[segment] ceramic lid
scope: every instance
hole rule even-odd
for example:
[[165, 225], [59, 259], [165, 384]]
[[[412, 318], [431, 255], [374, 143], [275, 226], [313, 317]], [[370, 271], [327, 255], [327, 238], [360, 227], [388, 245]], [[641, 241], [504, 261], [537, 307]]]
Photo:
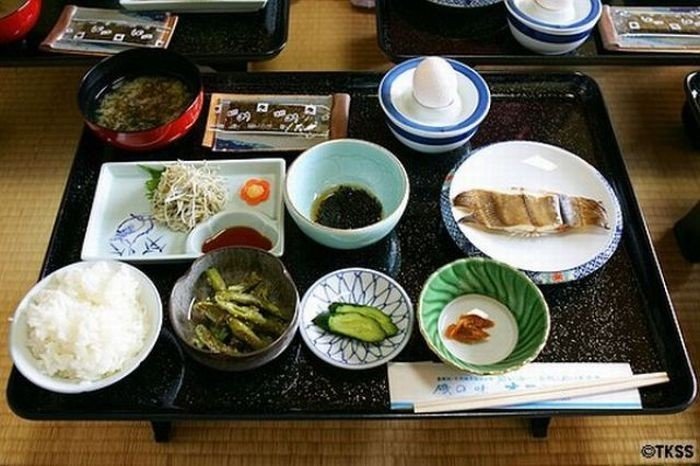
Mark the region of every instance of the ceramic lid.
[[591, 27], [591, 23], [596, 23], [602, 11], [602, 6], [600, 0], [506, 0], [506, 5], [509, 11], [519, 19], [524, 22], [534, 26], [539, 29], [562, 30], [569, 32], [580, 29], [586, 29]]

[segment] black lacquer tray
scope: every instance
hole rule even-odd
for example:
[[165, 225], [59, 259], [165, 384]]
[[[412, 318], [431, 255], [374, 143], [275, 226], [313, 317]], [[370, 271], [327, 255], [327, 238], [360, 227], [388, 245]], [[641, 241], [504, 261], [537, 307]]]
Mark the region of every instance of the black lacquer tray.
[[[538, 55], [524, 48], [512, 37], [506, 20], [506, 9], [503, 3], [481, 8], [461, 9], [437, 5], [424, 0], [377, 0], [376, 17], [379, 46], [392, 61], [397, 62], [417, 56], [436, 55], [453, 57], [474, 65], [634, 65], [687, 65], [700, 63], [700, 55], [686, 54], [664, 54], [610, 52], [604, 49], [597, 29], [581, 47], [567, 55], [553, 56]], [[698, 6], [698, 0], [677, 0], [666, 2], [655, 0], [603, 0], [604, 4], [620, 6]]]
[[[635, 372], [668, 371], [672, 382], [642, 390], [643, 410], [592, 411], [522, 410], [514, 409], [426, 415], [390, 411], [386, 367], [360, 371], [346, 371], [329, 366], [313, 356], [298, 336], [280, 357], [264, 367], [240, 374], [219, 372], [203, 367], [182, 353], [166, 322], [157, 346], [138, 370], [112, 387], [88, 394], [64, 395], [44, 391], [30, 383], [14, 368], [6, 388], [9, 405], [19, 416], [32, 419], [135, 419], [162, 421], [190, 418], [264, 419], [389, 418], [503, 416], [547, 417], [559, 414], [669, 413], [686, 409], [696, 395], [696, 383], [676, 319], [598, 87], [590, 78], [579, 74], [529, 75], [485, 74], [493, 95], [492, 109], [472, 142], [474, 147], [505, 140], [523, 139], [540, 141], [564, 147], [596, 166], [613, 186], [621, 202], [625, 223], [624, 237], [617, 252], [601, 270], [578, 282], [542, 287], [552, 313], [551, 336], [538, 361], [629, 362]], [[439, 211], [439, 192], [445, 176], [468, 148], [444, 155], [427, 156], [410, 151], [398, 143], [386, 128], [376, 95], [380, 74], [317, 73], [277, 74], [221, 74], [205, 76], [206, 90], [257, 93], [316, 93], [347, 92], [351, 94], [350, 135], [383, 145], [400, 157], [410, 176], [411, 195], [407, 210], [395, 231], [385, 240], [364, 250], [345, 252], [323, 248], [304, 236], [287, 215], [284, 261], [302, 294], [319, 277], [339, 267], [363, 266], [382, 270], [400, 281], [415, 303], [426, 278], [438, 267], [462, 256], [443, 226]], [[201, 148], [203, 120], [188, 137], [163, 151], [138, 155], [104, 146], [87, 131], [82, 136], [42, 270], [42, 275], [78, 260], [101, 163], [119, 161], [222, 158]], [[187, 269], [187, 264], [138, 266], [153, 279], [166, 304], [172, 285]], [[416, 329], [399, 361], [435, 360]], [[298, 153], [281, 154], [289, 163]]]
[[[283, 48], [287, 41], [290, 0], [268, 0], [266, 6], [257, 12], [245, 13], [211, 13], [207, 14], [179, 13], [179, 20], [169, 48], [186, 56], [200, 64], [222, 68], [226, 66], [245, 70], [245, 62], [274, 58]], [[92, 64], [100, 58], [39, 51], [38, 46], [52, 29], [65, 5], [71, 4], [85, 7], [119, 9], [119, 0], [44, 0], [39, 21], [35, 27], [25, 39], [19, 42], [0, 47], [0, 66]]]

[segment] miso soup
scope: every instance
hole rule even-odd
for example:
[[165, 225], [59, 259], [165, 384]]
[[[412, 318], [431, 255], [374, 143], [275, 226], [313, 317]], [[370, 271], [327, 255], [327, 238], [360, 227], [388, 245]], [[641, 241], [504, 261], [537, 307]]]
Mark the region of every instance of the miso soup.
[[130, 132], [148, 130], [165, 124], [179, 117], [192, 101], [192, 94], [184, 82], [176, 78], [167, 76], [141, 76], [120, 79], [102, 92], [98, 97], [95, 113], [95, 121], [98, 125], [115, 131]]

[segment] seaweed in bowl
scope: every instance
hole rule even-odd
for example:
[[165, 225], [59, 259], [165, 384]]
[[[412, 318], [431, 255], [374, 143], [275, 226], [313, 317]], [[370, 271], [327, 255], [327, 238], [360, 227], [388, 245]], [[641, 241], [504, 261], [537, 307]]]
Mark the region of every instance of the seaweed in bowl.
[[267, 252], [256, 248], [242, 247], [231, 247], [215, 250], [204, 255], [195, 261], [189, 271], [175, 284], [170, 297], [170, 321], [185, 351], [194, 359], [211, 368], [227, 371], [238, 371], [252, 369], [271, 361], [284, 351], [293, 339], [298, 323], [298, 310], [299, 296], [293, 281], [279, 259]]

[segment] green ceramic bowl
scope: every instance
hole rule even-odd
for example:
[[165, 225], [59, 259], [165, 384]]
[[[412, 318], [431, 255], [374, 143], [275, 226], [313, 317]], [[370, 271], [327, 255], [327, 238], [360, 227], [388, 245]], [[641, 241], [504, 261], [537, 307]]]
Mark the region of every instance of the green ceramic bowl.
[[[455, 261], [444, 266], [430, 276], [421, 293], [418, 308], [418, 320], [420, 330], [431, 350], [446, 363], [463, 370], [482, 375], [500, 374], [517, 369], [536, 358], [546, 343], [550, 327], [550, 318], [548, 306], [540, 290], [525, 274], [505, 264], [493, 260], [480, 258], [469, 258]], [[447, 326], [456, 321], [460, 315], [469, 313], [475, 309], [485, 312], [496, 325], [486, 330], [490, 336], [486, 341], [469, 344], [461, 343], [444, 336]]]

